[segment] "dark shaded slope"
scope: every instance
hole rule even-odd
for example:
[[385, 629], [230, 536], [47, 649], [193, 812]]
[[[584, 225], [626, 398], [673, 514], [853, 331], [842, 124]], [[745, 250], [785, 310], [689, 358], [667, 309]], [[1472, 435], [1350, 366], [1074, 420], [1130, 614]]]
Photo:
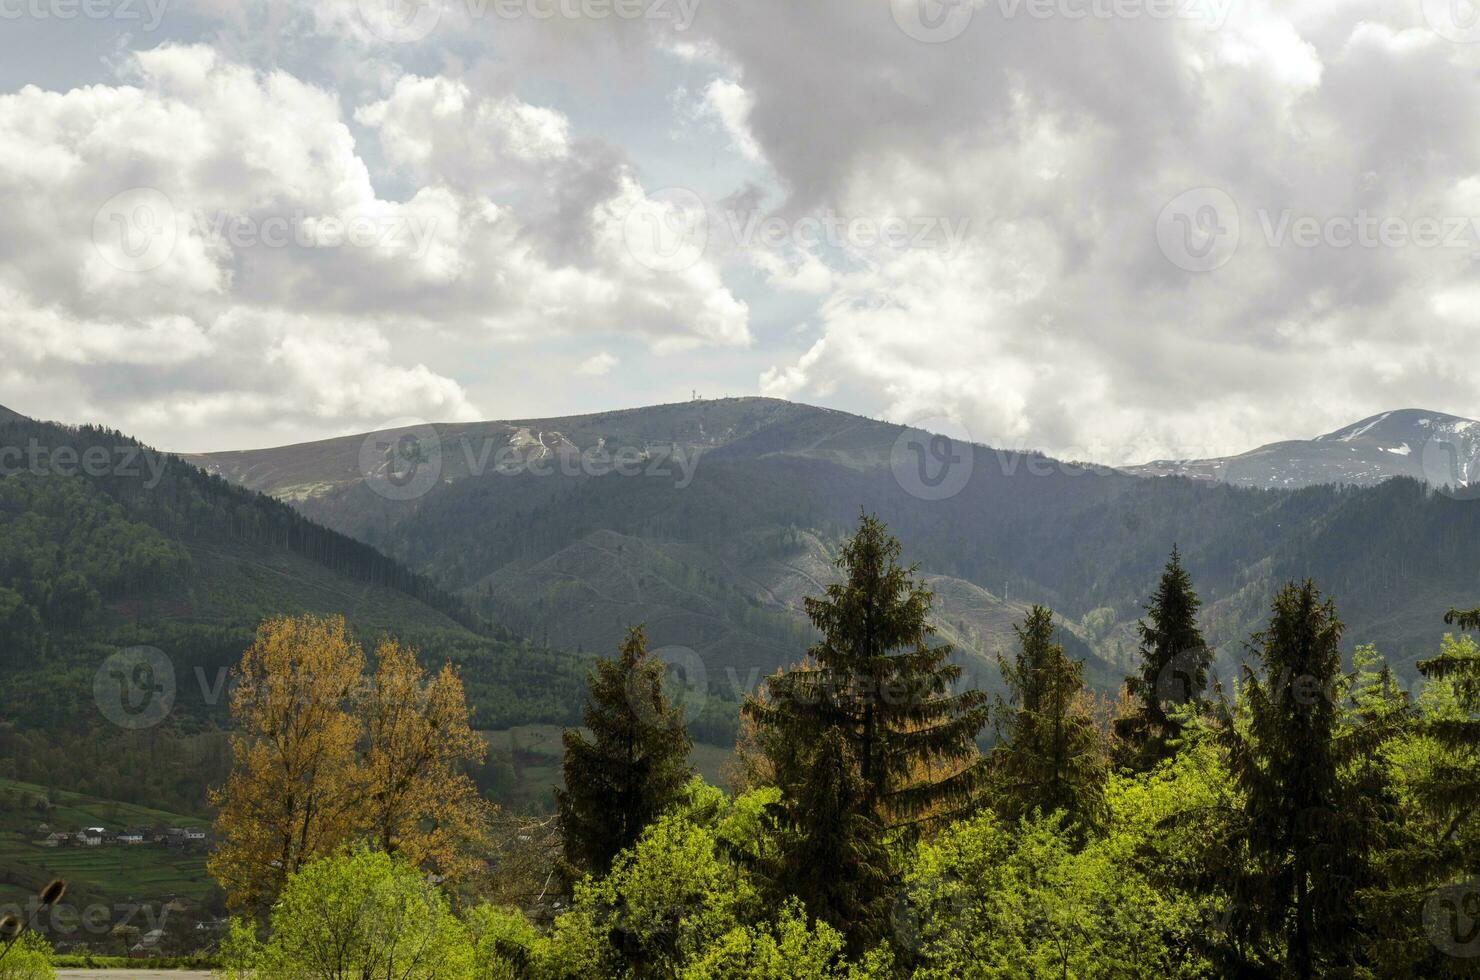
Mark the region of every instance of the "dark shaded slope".
[[223, 671], [236, 662], [257, 624], [268, 616], [305, 612], [344, 614], [367, 641], [391, 632], [420, 647], [428, 660], [461, 662], [484, 724], [571, 719], [585, 670], [577, 659], [532, 647], [492, 628], [470, 611], [465, 601], [371, 547], [313, 523], [283, 503], [228, 483], [107, 429], [66, 427], [26, 421], [0, 423], [0, 448], [24, 449], [26, 464], [0, 479], [0, 660], [14, 671], [0, 695], [0, 721], [26, 726], [85, 728], [111, 721], [93, 695], [94, 676], [117, 650], [135, 646], [155, 647], [171, 662], [177, 703], [167, 722], [192, 728], [224, 720]]

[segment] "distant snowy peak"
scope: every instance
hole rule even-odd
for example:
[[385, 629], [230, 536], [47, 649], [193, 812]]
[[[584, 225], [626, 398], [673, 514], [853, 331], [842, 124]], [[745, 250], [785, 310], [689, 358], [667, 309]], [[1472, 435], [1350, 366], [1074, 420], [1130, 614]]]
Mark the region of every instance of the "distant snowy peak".
[[1371, 485], [1400, 475], [1420, 479], [1435, 487], [1459, 490], [1480, 484], [1480, 421], [1418, 409], [1404, 409], [1375, 415], [1314, 439], [1273, 443], [1236, 456], [1198, 460], [1159, 460], [1126, 469], [1141, 476], [1177, 476], [1269, 488], [1293, 488], [1321, 484]]
[[1357, 442], [1376, 445], [1403, 442], [1424, 441], [1436, 434], [1462, 434], [1473, 430], [1480, 431], [1480, 422], [1452, 415], [1415, 409], [1406, 409], [1379, 414], [1330, 433], [1316, 437], [1315, 442]]

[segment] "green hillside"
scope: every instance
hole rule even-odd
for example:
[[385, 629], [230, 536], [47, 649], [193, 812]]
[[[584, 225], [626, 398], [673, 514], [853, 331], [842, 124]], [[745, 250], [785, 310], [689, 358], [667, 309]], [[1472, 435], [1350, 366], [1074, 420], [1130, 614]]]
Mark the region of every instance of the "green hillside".
[[68, 884], [68, 902], [80, 908], [93, 903], [163, 902], [174, 896], [198, 903], [207, 902], [214, 886], [205, 872], [205, 847], [172, 849], [159, 845], [79, 847], [42, 847], [37, 842], [53, 831], [75, 831], [84, 827], [101, 826], [113, 830], [145, 826], [205, 827], [204, 820], [141, 806], [0, 778], [0, 904], [24, 902], [49, 880], [62, 877]]
[[[1134, 647], [1134, 622], [1168, 552], [1175, 542], [1206, 601], [1206, 631], [1227, 671], [1238, 661], [1274, 590], [1287, 579], [1312, 575], [1338, 597], [1350, 643], [1377, 643], [1409, 680], [1413, 661], [1437, 648], [1444, 608], [1469, 603], [1480, 589], [1480, 554], [1465, 545], [1480, 535], [1480, 509], [1401, 479], [1375, 486], [1269, 491], [1177, 477], [1149, 478], [982, 446], [970, 446], [970, 475], [959, 493], [935, 501], [914, 493], [898, 470], [901, 426], [769, 398], [693, 402], [580, 417], [435, 427], [415, 433], [419, 448], [438, 460], [439, 480], [413, 501], [387, 502], [355, 471], [354, 452], [397, 433], [201, 458], [214, 471], [289, 499], [301, 512], [374, 543], [491, 616], [556, 646], [609, 650], [626, 622], [647, 621], [655, 643], [699, 650], [713, 680], [768, 670], [799, 657], [810, 635], [799, 603], [831, 581], [830, 556], [862, 507], [883, 517], [939, 593], [936, 628], [959, 647], [976, 684], [996, 687], [995, 654], [1013, 643], [1010, 627], [1030, 602], [1046, 603], [1057, 612], [1066, 645], [1087, 661], [1087, 677], [1101, 689], [1114, 688]], [[639, 468], [630, 475], [557, 463], [625, 447], [651, 464], [670, 452], [699, 452], [699, 463], [682, 476]], [[469, 465], [495, 457], [503, 466]]]
[[225, 774], [223, 727], [229, 723], [227, 677], [262, 618], [306, 612], [345, 615], [365, 643], [389, 633], [418, 648], [428, 663], [460, 665], [479, 727], [575, 721], [588, 659], [535, 645], [478, 617], [466, 602], [367, 545], [315, 524], [276, 500], [233, 485], [106, 429], [62, 427], [15, 417], [0, 422], [0, 449], [25, 462], [0, 474], [0, 660], [8, 679], [0, 689], [0, 776], [200, 815], [206, 786]]

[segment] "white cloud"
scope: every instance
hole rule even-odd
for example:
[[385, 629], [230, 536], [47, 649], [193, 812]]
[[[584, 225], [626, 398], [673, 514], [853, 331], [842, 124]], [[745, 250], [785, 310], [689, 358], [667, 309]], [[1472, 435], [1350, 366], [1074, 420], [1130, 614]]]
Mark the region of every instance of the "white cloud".
[[515, 184], [528, 180], [531, 170], [567, 158], [571, 151], [570, 121], [550, 109], [532, 106], [511, 96], [478, 98], [464, 82], [440, 77], [428, 78], [406, 75], [397, 80], [389, 98], [357, 109], [355, 119], [376, 130], [388, 161], [406, 169], [422, 180], [438, 180], [462, 187], [478, 187], [491, 179]]
[[[1480, 414], [1463, 367], [1480, 355], [1480, 318], [1471, 315], [1476, 248], [1298, 248], [1266, 241], [1265, 218], [1473, 216], [1480, 201], [1480, 46], [1444, 41], [1413, 2], [1255, 0], [1226, 7], [1226, 21], [1141, 17], [1046, 20], [983, 3], [958, 39], [925, 45], [901, 32], [885, 4], [705, 3], [689, 30], [649, 21], [471, 18], [453, 3], [425, 39], [395, 45], [371, 32], [356, 0], [197, 1], [210, 42], [129, 53], [137, 39], [118, 37], [120, 75], [101, 79], [91, 53], [75, 55], [78, 85], [25, 86], [0, 97], [0, 288], [7, 299], [0, 364], [57, 380], [79, 410], [126, 422], [154, 411], [164, 432], [231, 415], [326, 429], [387, 399], [394, 414], [464, 416], [503, 364], [574, 343], [594, 352], [634, 338], [671, 357], [711, 345], [743, 349], [713, 382], [899, 417], [953, 413], [982, 440], [1116, 460], [1237, 450], [1278, 437], [1312, 434], [1397, 405]], [[810, 217], [949, 221], [969, 232], [955, 248], [731, 242], [715, 221], [731, 201], [791, 224]], [[1207, 273], [1184, 272], [1159, 251], [1156, 217], [1181, 192], [1211, 185], [1237, 201], [1242, 237], [1229, 262]], [[628, 241], [627, 215], [663, 209], [653, 187], [691, 186], [710, 202], [709, 244], [695, 260], [668, 272]], [[135, 272], [123, 240], [95, 248], [94, 212], [130, 187], [157, 187], [179, 210], [167, 259]], [[260, 223], [288, 214], [314, 241], [280, 248], [242, 246], [201, 215]], [[398, 231], [353, 248], [324, 244], [320, 235], [354, 221]], [[312, 390], [311, 364], [353, 376], [336, 394]]]
[[619, 364], [619, 359], [610, 353], [603, 351], [592, 355], [579, 363], [574, 371], [578, 375], [588, 377], [602, 377], [608, 375]]
[[[1218, 29], [1183, 21], [1042, 22], [981, 7], [960, 39], [937, 45], [915, 43], [861, 5], [828, 6], [828, 30], [791, 4], [763, 3], [741, 12], [724, 7], [697, 24], [745, 81], [747, 130], [792, 196], [782, 212], [832, 208], [845, 215], [946, 217], [969, 220], [970, 237], [959, 251], [851, 249], [829, 259], [828, 291], [815, 318], [822, 336], [801, 358], [777, 361], [759, 376], [763, 391], [799, 398], [834, 398], [903, 420], [924, 413], [954, 415], [981, 440], [1122, 462], [1155, 456], [1237, 451], [1276, 438], [1315, 434], [1384, 408], [1414, 404], [1475, 415], [1473, 396], [1441, 362], [1471, 360], [1480, 350], [1480, 321], [1432, 325], [1433, 300], [1473, 277], [1472, 248], [1299, 248], [1267, 242], [1260, 215], [1450, 217], [1472, 214], [1472, 176], [1480, 167], [1480, 145], [1466, 123], [1480, 112], [1480, 55], [1471, 46], [1437, 43], [1414, 6], [1255, 4]], [[1238, 203], [1243, 235], [1231, 261], [1210, 273], [1185, 273], [1159, 252], [1155, 230], [1161, 208], [1186, 189], [1219, 186]], [[783, 283], [787, 264], [763, 259]], [[791, 30], [768, 29], [785, 16]]]
[[[157, 47], [126, 59], [123, 83], [53, 92], [31, 87], [0, 97], [0, 204], [9, 219], [0, 230], [0, 287], [8, 297], [0, 356], [64, 374], [112, 418], [147, 418], [184, 439], [225, 412], [303, 419], [315, 433], [345, 420], [397, 415], [466, 419], [476, 413], [452, 367], [395, 362], [405, 348], [437, 352], [436, 336], [531, 341], [561, 334], [636, 337], [661, 350], [749, 341], [748, 313], [706, 259], [674, 274], [659, 274], [637, 262], [624, 243], [622, 217], [645, 193], [620, 154], [602, 144], [576, 139], [564, 115], [508, 96], [480, 96], [451, 78], [405, 75], [353, 116], [378, 137], [385, 160], [414, 183], [404, 201], [380, 197], [335, 93], [281, 71], [263, 71], [230, 61], [208, 45]], [[149, 385], [123, 384], [77, 367], [126, 364], [150, 373]]]
[[749, 117], [754, 104], [753, 98], [745, 88], [733, 81], [717, 77], [703, 91], [702, 106], [717, 118], [739, 152], [748, 160], [758, 163], [764, 162], [762, 150], [749, 130]]

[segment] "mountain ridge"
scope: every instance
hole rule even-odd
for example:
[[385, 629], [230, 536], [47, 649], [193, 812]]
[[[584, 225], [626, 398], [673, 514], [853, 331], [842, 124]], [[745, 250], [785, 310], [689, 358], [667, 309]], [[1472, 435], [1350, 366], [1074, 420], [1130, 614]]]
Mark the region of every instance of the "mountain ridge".
[[[369, 439], [433, 433], [442, 441], [469, 447], [475, 440], [500, 446], [516, 445], [521, 434], [551, 451], [590, 451], [594, 442], [580, 438], [604, 427], [630, 430], [632, 448], [643, 450], [660, 441], [680, 450], [733, 455], [764, 455], [770, 452], [829, 457], [852, 467], [888, 463], [877, 442], [824, 447], [850, 431], [897, 434], [911, 427], [824, 407], [758, 395], [722, 399], [703, 399], [592, 413], [403, 426], [259, 449], [180, 454], [184, 460], [238, 484], [284, 499], [299, 500], [330, 494], [364, 478], [361, 453]], [[1243, 486], [1290, 489], [1323, 484], [1370, 485], [1402, 475], [1437, 485], [1480, 481], [1480, 421], [1427, 409], [1409, 408], [1381, 412], [1319, 436], [1281, 440], [1228, 456], [1157, 460], [1113, 468], [1138, 477], [1177, 476]], [[760, 410], [743, 427], [719, 433], [705, 431], [702, 421], [685, 439], [671, 419], [733, 408]], [[477, 458], [465, 451], [443, 454], [442, 480], [453, 480], [475, 474]], [[994, 450], [987, 443], [972, 443], [979, 450], [1052, 458], [1033, 451]], [[806, 452], [800, 449], [801, 433], [809, 428], [816, 439]], [[816, 432], [821, 419], [840, 425], [831, 431]], [[664, 440], [656, 436], [666, 417], [671, 430]], [[648, 424], [630, 427], [623, 422], [640, 419]]]
[[[436, 436], [445, 445], [450, 442], [474, 451], [442, 452], [443, 480], [475, 475], [478, 464], [492, 461], [485, 448], [532, 447], [520, 438], [536, 439], [543, 448], [555, 452], [560, 446], [545, 444], [545, 437], [556, 437], [578, 450], [589, 450], [603, 438], [602, 430], [625, 439], [624, 446], [636, 448], [662, 444], [687, 451], [709, 451], [728, 446], [778, 422], [805, 416], [829, 416], [874, 425], [889, 425], [837, 410], [767, 397], [745, 397], [721, 399], [700, 399], [594, 413], [449, 423], [427, 422], [261, 449], [181, 454], [181, 458], [211, 473], [271, 495], [298, 499], [326, 494], [365, 477], [361, 458], [370, 439], [389, 441], [389, 436]], [[733, 410], [749, 413], [728, 421], [728, 440], [705, 429], [703, 416]], [[312, 474], [304, 473], [302, 467], [312, 463]]]
[[[1409, 481], [1279, 488], [1273, 496], [1237, 479], [1166, 478], [1106, 467], [1059, 464], [1043, 455], [956, 446], [962, 479], [947, 484], [918, 469], [932, 459], [930, 435], [905, 426], [773, 399], [717, 399], [554, 419], [428, 426], [418, 432], [414, 448], [437, 460], [436, 473], [400, 500], [383, 478], [382, 449], [397, 441], [375, 433], [334, 443], [206, 457], [201, 461], [227, 479], [252, 481], [316, 520], [380, 548], [473, 603], [487, 617], [568, 648], [612, 650], [625, 623], [648, 621], [654, 645], [691, 648], [710, 660], [711, 676], [773, 669], [799, 658], [812, 638], [799, 602], [832, 582], [831, 562], [862, 509], [884, 518], [938, 595], [935, 628], [960, 648], [969, 676], [996, 687], [995, 656], [1013, 648], [1011, 624], [1033, 602], [1053, 607], [1063, 627], [1061, 638], [1107, 691], [1135, 658], [1135, 623], [1171, 546], [1178, 543], [1206, 601], [1208, 635], [1230, 665], [1240, 660], [1279, 583], [1311, 574], [1333, 591], [1357, 638], [1385, 647], [1406, 670], [1436, 645], [1445, 608], [1472, 600], [1480, 557], [1444, 544], [1480, 534], [1472, 510]], [[1323, 443], [1336, 458], [1403, 457], [1380, 449], [1418, 423], [1400, 411], [1338, 429]], [[643, 464], [625, 473], [579, 462], [622, 450]], [[1375, 537], [1360, 526], [1375, 515], [1408, 532]], [[699, 453], [692, 470], [661, 466], [674, 453]], [[1416, 412], [1458, 430], [1434, 413]]]
[[1276, 441], [1232, 456], [1180, 460], [1164, 459], [1121, 469], [1134, 475], [1151, 477], [1174, 476], [1270, 489], [1293, 489], [1324, 484], [1369, 486], [1397, 477], [1411, 477], [1436, 487], [1447, 486], [1459, 491], [1480, 479], [1480, 421], [1444, 413], [1412, 408], [1382, 412], [1313, 438]]

